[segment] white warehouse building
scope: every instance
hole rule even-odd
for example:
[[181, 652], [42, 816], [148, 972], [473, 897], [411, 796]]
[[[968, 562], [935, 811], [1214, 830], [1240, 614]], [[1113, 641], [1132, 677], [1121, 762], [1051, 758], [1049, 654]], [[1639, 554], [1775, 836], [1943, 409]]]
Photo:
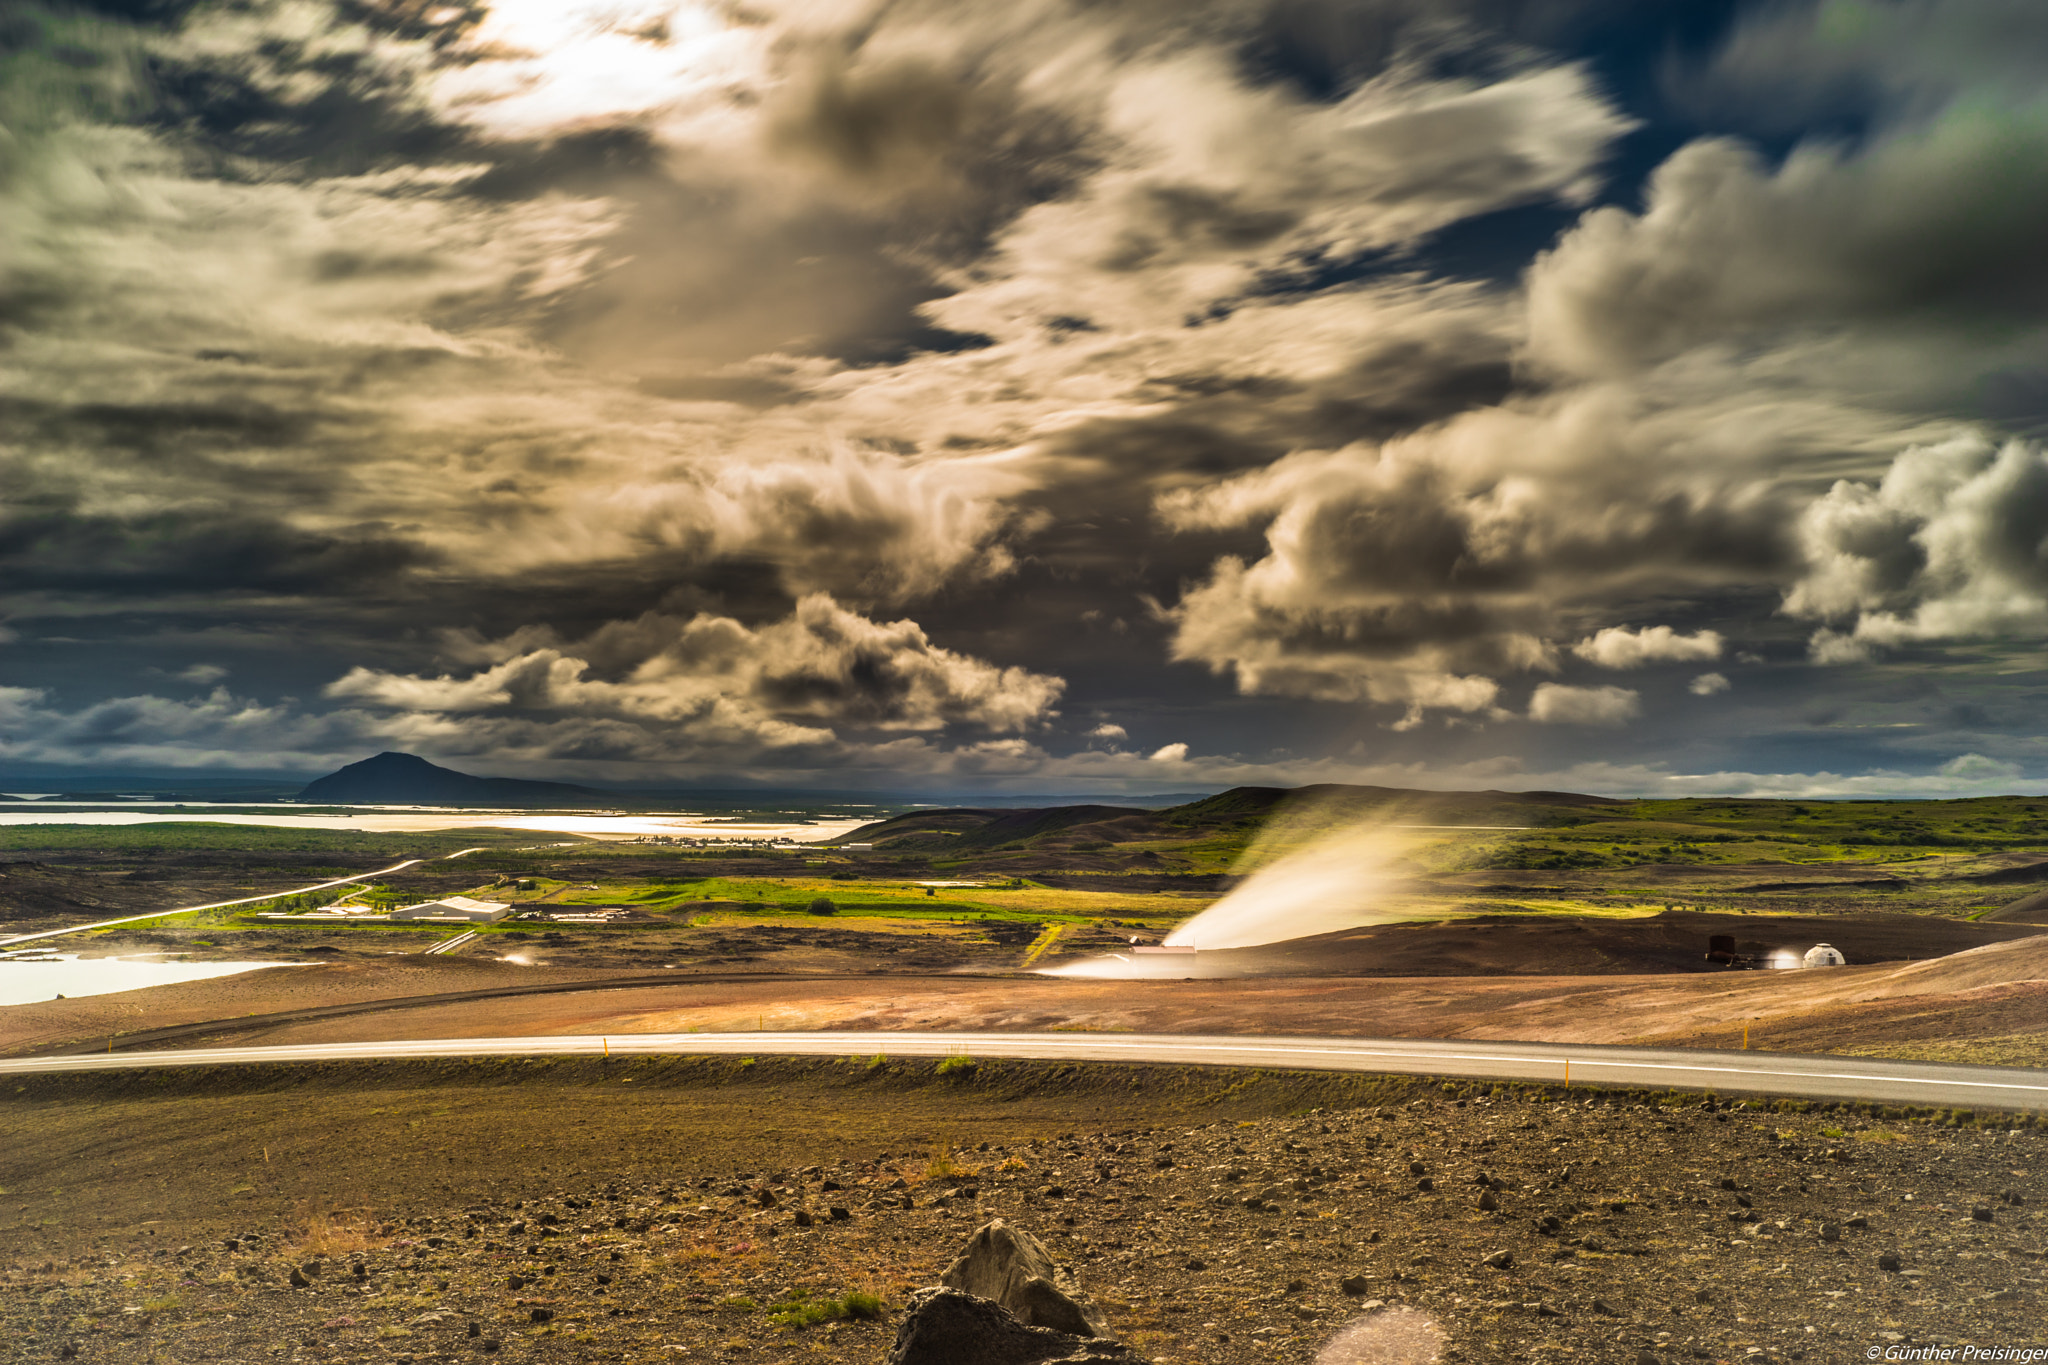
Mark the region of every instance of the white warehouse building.
[[404, 907], [390, 912], [390, 920], [411, 920], [489, 923], [505, 919], [511, 912], [510, 904], [481, 901], [462, 896], [451, 896], [445, 898]]

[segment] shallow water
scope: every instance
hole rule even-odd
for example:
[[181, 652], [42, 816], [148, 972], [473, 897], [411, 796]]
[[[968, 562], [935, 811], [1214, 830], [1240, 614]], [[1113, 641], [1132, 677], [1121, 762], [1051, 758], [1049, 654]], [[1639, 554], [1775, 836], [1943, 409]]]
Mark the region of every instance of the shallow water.
[[147, 958], [82, 958], [77, 955], [44, 954], [31, 951], [15, 955], [0, 955], [0, 1006], [99, 995], [188, 981], [222, 977], [274, 966], [311, 964], [263, 962], [176, 962]]

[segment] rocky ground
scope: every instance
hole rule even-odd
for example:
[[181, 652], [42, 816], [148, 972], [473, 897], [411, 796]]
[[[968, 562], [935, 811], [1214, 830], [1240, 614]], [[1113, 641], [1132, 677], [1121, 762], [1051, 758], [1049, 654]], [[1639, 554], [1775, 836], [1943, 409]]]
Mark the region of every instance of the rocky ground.
[[1410, 1311], [1434, 1321], [1445, 1361], [1850, 1360], [1893, 1344], [2048, 1345], [2040, 1296], [2048, 1265], [2042, 1170], [2048, 1134], [2031, 1119], [1882, 1120], [1849, 1109], [1792, 1113], [1685, 1098], [1501, 1090], [1261, 1119], [1123, 1128], [860, 1158], [825, 1141], [810, 1164], [749, 1165], [728, 1146], [700, 1161], [680, 1131], [665, 1173], [649, 1178], [545, 1176], [485, 1162], [467, 1185], [421, 1182], [419, 1195], [376, 1209], [324, 1207], [227, 1228], [213, 1217], [129, 1227], [40, 1260], [19, 1228], [0, 1245], [0, 1360], [141, 1362], [796, 1361], [880, 1363], [911, 1290], [933, 1282], [977, 1226], [997, 1214], [1041, 1237], [1090, 1311], [1157, 1365], [1307, 1362], [1358, 1319]]

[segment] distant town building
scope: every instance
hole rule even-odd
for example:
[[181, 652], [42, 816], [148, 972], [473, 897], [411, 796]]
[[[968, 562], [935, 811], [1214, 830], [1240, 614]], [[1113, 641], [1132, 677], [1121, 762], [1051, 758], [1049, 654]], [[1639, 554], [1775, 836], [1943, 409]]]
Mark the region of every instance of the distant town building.
[[462, 896], [451, 896], [441, 899], [408, 906], [392, 911], [389, 918], [395, 920], [452, 921], [460, 922], [489, 923], [505, 919], [512, 911], [508, 903], [485, 902]]

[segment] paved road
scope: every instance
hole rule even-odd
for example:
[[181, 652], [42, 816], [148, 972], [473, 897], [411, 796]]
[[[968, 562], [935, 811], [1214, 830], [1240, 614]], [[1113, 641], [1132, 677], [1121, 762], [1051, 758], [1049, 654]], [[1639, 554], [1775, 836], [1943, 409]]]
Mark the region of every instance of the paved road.
[[490, 1056], [783, 1055], [1015, 1058], [1061, 1061], [1130, 1062], [1401, 1074], [1564, 1083], [1593, 1083], [1665, 1090], [1710, 1091], [1967, 1108], [2048, 1109], [2048, 1072], [1760, 1052], [1748, 1053], [1520, 1043], [1328, 1038], [936, 1032], [755, 1033], [590, 1035], [383, 1042], [44, 1057], [0, 1061], [0, 1076], [48, 1072], [343, 1060], [394, 1060]]

